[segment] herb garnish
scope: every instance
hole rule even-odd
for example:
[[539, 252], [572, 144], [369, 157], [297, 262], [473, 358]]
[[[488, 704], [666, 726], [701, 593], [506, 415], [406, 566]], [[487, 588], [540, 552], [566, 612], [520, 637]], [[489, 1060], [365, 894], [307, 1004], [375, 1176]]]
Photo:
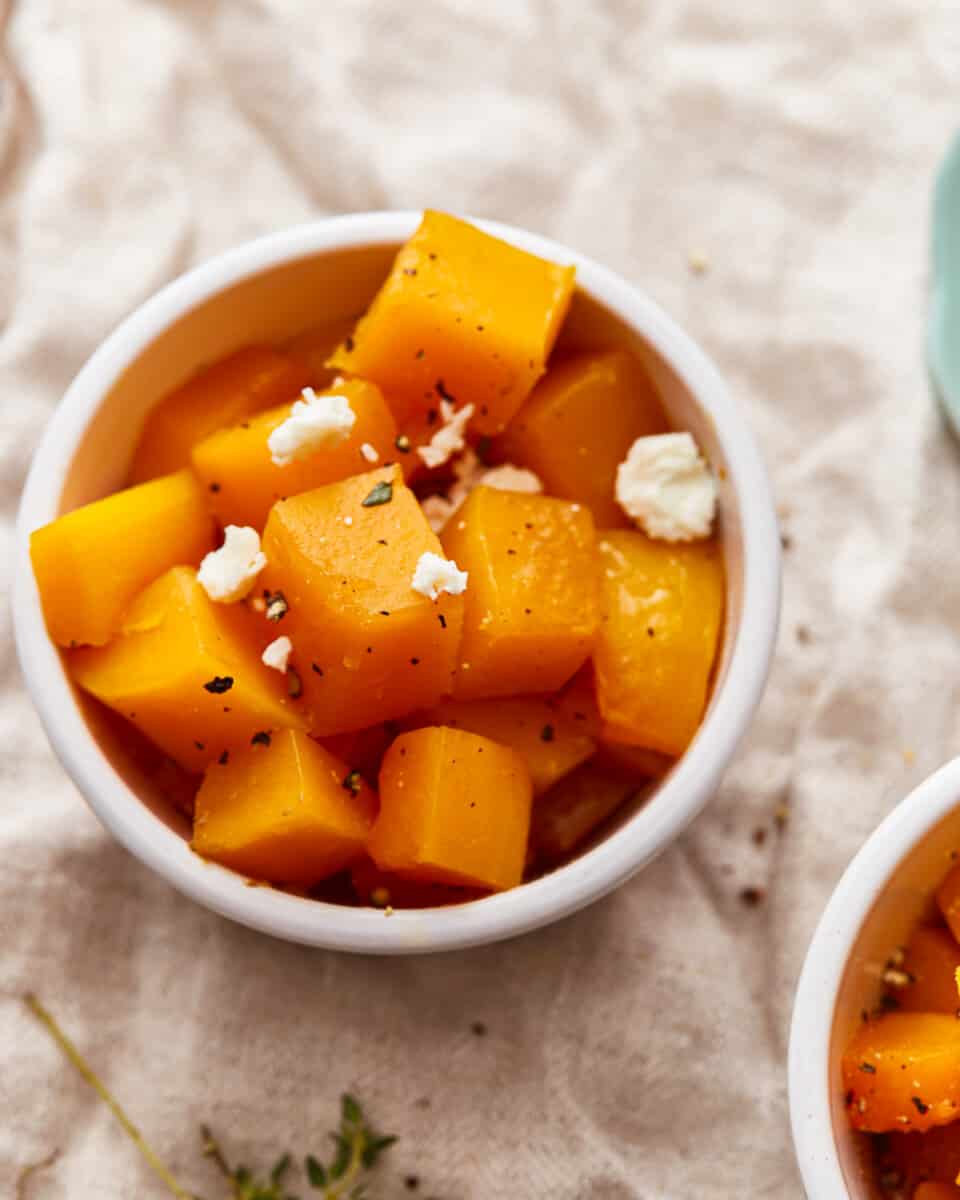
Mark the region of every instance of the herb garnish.
[[411, 449], [411, 442], [409, 436], [405, 434], [399, 434], [395, 440], [395, 448], [402, 453], [409, 453]]
[[361, 789], [362, 783], [362, 778], [360, 772], [354, 769], [347, 774], [342, 781], [341, 786], [352, 794], [357, 795]]
[[368, 494], [361, 502], [362, 507], [373, 507], [383, 505], [391, 502], [393, 497], [393, 485], [391, 481], [385, 480], [380, 480], [372, 489]]
[[[397, 1140], [393, 1135], [380, 1135], [367, 1120], [358, 1101], [350, 1094], [342, 1094], [339, 1126], [329, 1134], [335, 1147], [329, 1162], [323, 1162], [311, 1154], [304, 1159], [303, 1167], [309, 1186], [321, 1193], [317, 1200], [366, 1200], [370, 1196], [363, 1175], [375, 1166], [383, 1153]], [[35, 996], [27, 995], [25, 1002], [81, 1077], [94, 1089], [133, 1143], [150, 1169], [176, 1200], [202, 1200], [199, 1196], [183, 1188], [132, 1122], [124, 1110], [56, 1021]], [[261, 1178], [245, 1166], [232, 1166], [209, 1127], [202, 1125], [202, 1154], [220, 1169], [229, 1189], [226, 1200], [298, 1200], [287, 1190], [284, 1182], [293, 1166], [293, 1158], [284, 1153], [274, 1164], [266, 1178]], [[21, 1196], [30, 1176], [52, 1164], [60, 1152], [55, 1151], [40, 1162], [30, 1164], [20, 1173], [17, 1196]]]
[[210, 693], [215, 694], [222, 694], [230, 690], [234, 683], [233, 677], [227, 676], [216, 676], [203, 685], [204, 689]]

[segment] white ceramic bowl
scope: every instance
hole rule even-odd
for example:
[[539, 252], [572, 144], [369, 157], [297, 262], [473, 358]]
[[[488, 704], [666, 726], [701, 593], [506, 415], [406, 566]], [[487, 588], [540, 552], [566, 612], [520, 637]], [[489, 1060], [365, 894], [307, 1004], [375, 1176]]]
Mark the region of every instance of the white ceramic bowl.
[[876, 1008], [882, 989], [880, 974], [892, 951], [903, 943], [921, 918], [934, 912], [933, 893], [952, 864], [951, 852], [960, 848], [960, 757], [945, 765], [906, 797], [869, 838], [848, 867], [829, 901], [809, 947], [796, 995], [790, 1039], [789, 1064], [790, 1109], [796, 1153], [809, 1200], [881, 1200], [866, 1156], [867, 1138], [851, 1131], [844, 1110], [840, 1065], [844, 1050], [862, 1020], [861, 1013]]
[[27, 685], [55, 751], [98, 817], [128, 850], [197, 902], [249, 926], [302, 943], [360, 952], [413, 953], [481, 944], [525, 932], [571, 913], [619, 885], [662, 850], [690, 821], [714, 791], [757, 705], [767, 676], [779, 614], [780, 552], [778, 529], [766, 471], [743, 415], [705, 354], [651, 300], [611, 272], [561, 245], [510, 227], [478, 221], [487, 230], [540, 256], [577, 265], [579, 289], [563, 336], [568, 343], [630, 343], [657, 379], [673, 423], [694, 433], [721, 474], [721, 519], [729, 579], [725, 638], [709, 713], [687, 754], [643, 803], [622, 816], [609, 834], [567, 866], [515, 890], [461, 906], [393, 913], [332, 905], [246, 885], [242, 877], [195, 857], [176, 824], [151, 801], [148, 782], [138, 775], [118, 738], [100, 726], [86, 701], [75, 693], [45, 629], [28, 557], [28, 534], [60, 513], [121, 487], [142, 419], [150, 404], [203, 363], [251, 341], [279, 341], [317, 322], [362, 311], [383, 278], [396, 248], [416, 228], [420, 213], [378, 213], [323, 220], [254, 241], [201, 266], [166, 287], [120, 324], [81, 370], [50, 421], [25, 486], [18, 521], [14, 594], [15, 640]]

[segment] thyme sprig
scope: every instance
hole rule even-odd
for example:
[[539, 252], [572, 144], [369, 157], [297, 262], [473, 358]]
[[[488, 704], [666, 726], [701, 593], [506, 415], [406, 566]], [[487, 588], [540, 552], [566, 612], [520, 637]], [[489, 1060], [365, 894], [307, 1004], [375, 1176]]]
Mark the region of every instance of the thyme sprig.
[[[341, 1096], [340, 1122], [337, 1128], [329, 1134], [334, 1148], [327, 1162], [309, 1153], [302, 1163], [308, 1186], [320, 1192], [319, 1200], [370, 1200], [366, 1173], [376, 1165], [384, 1151], [397, 1140], [393, 1135], [380, 1135], [367, 1120], [360, 1104], [351, 1094]], [[45, 1028], [72, 1066], [93, 1089], [109, 1109], [151, 1170], [176, 1200], [203, 1200], [199, 1196], [183, 1188], [130, 1119], [122, 1107], [51, 1014], [35, 995], [25, 996], [26, 1005]], [[232, 1166], [217, 1139], [208, 1126], [202, 1125], [202, 1154], [217, 1166], [229, 1189], [225, 1200], [298, 1200], [297, 1196], [287, 1190], [286, 1181], [293, 1165], [292, 1157], [285, 1153], [274, 1164], [266, 1178], [261, 1178], [244, 1165]], [[59, 1152], [55, 1152], [42, 1161], [25, 1167], [18, 1180], [17, 1200], [25, 1196], [30, 1176], [53, 1163]]]

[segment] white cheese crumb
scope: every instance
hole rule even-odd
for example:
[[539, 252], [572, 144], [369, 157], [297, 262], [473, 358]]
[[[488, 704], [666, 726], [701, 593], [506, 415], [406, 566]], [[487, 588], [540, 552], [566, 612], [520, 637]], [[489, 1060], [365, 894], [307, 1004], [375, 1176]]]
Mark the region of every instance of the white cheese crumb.
[[432, 469], [441, 465], [465, 447], [465, 428], [474, 411], [474, 405], [470, 402], [456, 412], [449, 401], [441, 400], [440, 409], [443, 425], [426, 445], [417, 447], [417, 452], [427, 467]]
[[433, 600], [437, 600], [442, 591], [453, 595], [461, 594], [467, 589], [468, 573], [459, 569], [454, 561], [446, 559], [431, 552], [424, 552], [419, 559], [411, 583], [412, 589]]
[[349, 527], [353, 525], [353, 517], [348, 515], [343, 518], [344, 525]]
[[493, 489], [514, 492], [532, 494], [538, 494], [543, 492], [543, 484], [535, 473], [527, 469], [517, 467], [511, 464], [505, 464], [485, 471], [479, 478], [479, 484]]
[[693, 438], [688, 432], [637, 438], [616, 475], [616, 499], [620, 506], [650, 537], [667, 541], [690, 541], [708, 537], [711, 531], [716, 505], [716, 483]]
[[360, 448], [360, 453], [365, 460], [370, 463], [376, 463], [379, 459], [379, 454], [375, 447], [368, 442], [364, 442]]
[[229, 525], [225, 528], [223, 545], [218, 549], [207, 554], [202, 561], [196, 578], [212, 601], [222, 603], [232, 603], [243, 599], [251, 590], [258, 575], [267, 564], [266, 556], [261, 552], [259, 535], [253, 527]]
[[295, 402], [288, 417], [270, 433], [268, 443], [273, 464], [283, 466], [307, 458], [322, 448], [339, 444], [349, 436], [357, 419], [346, 397], [332, 394], [317, 395], [311, 387], [302, 389], [302, 399]]
[[261, 657], [264, 664], [268, 667], [283, 673], [287, 671], [289, 660], [293, 650], [293, 646], [290, 638], [286, 636], [280, 636], [270, 643], [264, 650]]

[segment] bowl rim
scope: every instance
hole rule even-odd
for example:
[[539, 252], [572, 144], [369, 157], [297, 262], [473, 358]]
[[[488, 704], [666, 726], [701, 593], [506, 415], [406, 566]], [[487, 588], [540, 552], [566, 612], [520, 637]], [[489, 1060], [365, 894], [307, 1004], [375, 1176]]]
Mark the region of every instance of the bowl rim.
[[29, 532], [53, 518], [71, 460], [103, 397], [124, 369], [165, 329], [196, 306], [244, 279], [306, 256], [404, 242], [422, 218], [420, 211], [387, 211], [325, 218], [256, 239], [209, 260], [166, 285], [119, 324], [82, 367], [50, 419], [34, 457], [21, 498], [16, 531], [13, 596], [15, 642], [27, 687], [55, 753], [99, 819], [129, 851], [192, 899], [247, 926], [304, 944], [364, 953], [403, 954], [469, 947], [521, 934], [565, 916], [614, 889], [662, 850], [703, 808], [747, 728], [766, 683], [778, 627], [780, 600], [780, 536], [768, 474], [751, 430], [714, 364], [691, 338], [644, 293], [608, 269], [556, 242], [499, 222], [467, 218], [490, 233], [542, 257], [576, 265], [578, 286], [646, 339], [668, 363], [715, 426], [731, 487], [738, 497], [743, 549], [742, 619], [726, 673], [699, 733], [655, 797], [622, 827], [571, 863], [516, 889], [457, 907], [397, 912], [386, 922], [381, 911], [332, 905], [264, 888], [251, 888], [236, 874], [199, 859], [126, 785], [97, 745], [83, 718], [59, 654], [46, 633], [29, 559]]
[[794, 999], [788, 1050], [788, 1085], [791, 1126], [796, 1155], [808, 1200], [835, 1200], [851, 1196], [841, 1166], [834, 1127], [830, 1062], [833, 1027], [838, 992], [860, 931], [882, 892], [891, 882], [901, 863], [950, 812], [960, 806], [960, 756], [947, 762], [912, 790], [867, 838], [842, 875], [825, 908], [808, 947]]

